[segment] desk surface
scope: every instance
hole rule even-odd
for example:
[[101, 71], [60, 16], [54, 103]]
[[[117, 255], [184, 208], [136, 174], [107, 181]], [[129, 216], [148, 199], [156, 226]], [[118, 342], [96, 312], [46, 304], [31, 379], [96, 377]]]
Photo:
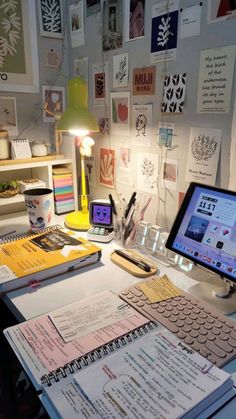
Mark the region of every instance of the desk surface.
[[[84, 298], [101, 291], [109, 289], [118, 294], [120, 290], [126, 287], [137, 283], [139, 279], [131, 275], [114, 264], [110, 260], [110, 255], [115, 246], [112, 242], [106, 244], [102, 243], [97, 243], [102, 249], [102, 257], [100, 262], [80, 269], [71, 273], [64, 274], [41, 282], [38, 288], [33, 289], [29, 286], [11, 292], [5, 295], [3, 299], [6, 304], [19, 321], [29, 319], [57, 308]], [[173, 282], [179, 287], [186, 291], [192, 286], [196, 284], [196, 281], [188, 277], [183, 273], [171, 267], [165, 266], [158, 261], [156, 262], [161, 274], [166, 273]], [[13, 230], [20, 232], [27, 231], [29, 227], [27, 216], [19, 213], [19, 215], [12, 215], [4, 221], [4, 227], [1, 226], [1, 234]], [[235, 417], [233, 413], [236, 409], [236, 401], [235, 399], [213, 417], [220, 418], [227, 417], [227, 419]], [[225, 366], [224, 370], [232, 374], [235, 384], [236, 382], [236, 360]], [[63, 224], [65, 218], [61, 216], [55, 218], [55, 223]], [[81, 236], [86, 237], [86, 233], [79, 233]], [[236, 314], [230, 316], [236, 319]]]

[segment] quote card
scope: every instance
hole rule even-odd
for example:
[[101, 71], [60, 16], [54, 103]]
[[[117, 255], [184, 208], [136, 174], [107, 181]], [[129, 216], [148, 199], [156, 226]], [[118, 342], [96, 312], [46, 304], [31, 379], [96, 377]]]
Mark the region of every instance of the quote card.
[[234, 67], [235, 55], [236, 46], [229, 46], [213, 49], [205, 50], [201, 51], [199, 81], [198, 90], [197, 113], [228, 113], [230, 110], [231, 96]]

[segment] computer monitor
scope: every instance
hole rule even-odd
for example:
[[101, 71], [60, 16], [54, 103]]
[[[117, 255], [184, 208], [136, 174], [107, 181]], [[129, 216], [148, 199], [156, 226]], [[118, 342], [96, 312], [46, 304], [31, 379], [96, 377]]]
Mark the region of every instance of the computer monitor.
[[166, 243], [167, 248], [189, 259], [196, 264], [200, 265], [217, 274], [221, 277], [236, 283], [236, 192], [196, 183], [191, 183], [186, 193], [182, 204], [174, 222]]

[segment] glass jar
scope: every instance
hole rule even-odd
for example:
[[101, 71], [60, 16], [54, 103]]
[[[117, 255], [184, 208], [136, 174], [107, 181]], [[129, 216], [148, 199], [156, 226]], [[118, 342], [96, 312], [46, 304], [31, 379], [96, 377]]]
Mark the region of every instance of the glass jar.
[[8, 135], [8, 132], [4, 130], [0, 130], [0, 160], [5, 160], [10, 158], [10, 147]]

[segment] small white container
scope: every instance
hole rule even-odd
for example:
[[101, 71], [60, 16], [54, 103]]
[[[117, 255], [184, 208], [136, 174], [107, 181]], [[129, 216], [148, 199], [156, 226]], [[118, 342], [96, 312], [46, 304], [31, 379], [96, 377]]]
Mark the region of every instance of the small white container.
[[8, 132], [4, 130], [0, 130], [0, 160], [6, 160], [10, 158], [10, 147], [8, 135]]
[[47, 145], [42, 142], [36, 142], [31, 145], [32, 156], [37, 157], [42, 157], [47, 155], [48, 154]]

